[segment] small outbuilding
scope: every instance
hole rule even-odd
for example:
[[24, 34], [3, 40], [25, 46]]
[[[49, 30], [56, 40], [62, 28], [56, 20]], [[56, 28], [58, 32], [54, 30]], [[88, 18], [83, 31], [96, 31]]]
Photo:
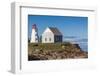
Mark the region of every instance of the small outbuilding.
[[47, 27], [43, 33], [42, 34], [42, 43], [53, 43], [62, 42], [63, 41], [63, 37], [62, 33], [57, 29], [59, 28], [53, 27]]

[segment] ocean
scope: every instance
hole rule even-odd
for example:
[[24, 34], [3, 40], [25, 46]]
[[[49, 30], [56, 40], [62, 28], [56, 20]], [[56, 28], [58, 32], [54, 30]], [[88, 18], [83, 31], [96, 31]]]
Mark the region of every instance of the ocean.
[[80, 48], [84, 51], [88, 51], [88, 39], [86, 38], [82, 38], [78, 39], [66, 37], [62, 40], [65, 42], [69, 42], [75, 44], [79, 44]]
[[78, 43], [80, 47], [83, 51], [88, 51], [88, 44], [86, 43]]

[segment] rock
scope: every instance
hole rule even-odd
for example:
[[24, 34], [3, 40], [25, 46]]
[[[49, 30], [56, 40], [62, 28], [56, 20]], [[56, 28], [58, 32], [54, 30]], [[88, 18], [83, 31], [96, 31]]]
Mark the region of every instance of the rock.
[[40, 49], [33, 49], [32, 54], [29, 53], [28, 60], [46, 60], [59, 59], [63, 59], [74, 58], [72, 59], [76, 58], [74, 59], [81, 58], [88, 58], [88, 52], [86, 52], [82, 51], [78, 44], [69, 44], [65, 46], [65, 44], [60, 46], [62, 47], [62, 49], [56, 50], [55, 49], [53, 50], [49, 49], [51, 50], [43, 50], [42, 48]]

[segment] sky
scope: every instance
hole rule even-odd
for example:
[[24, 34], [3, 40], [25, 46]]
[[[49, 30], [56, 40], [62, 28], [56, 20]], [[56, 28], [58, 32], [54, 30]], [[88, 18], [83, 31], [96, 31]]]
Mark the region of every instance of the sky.
[[47, 27], [57, 27], [63, 35], [63, 41], [68, 41], [78, 43], [83, 50], [87, 51], [88, 47], [88, 17], [84, 17], [72, 16], [57, 16], [43, 15], [28, 15], [28, 38], [30, 38], [32, 29], [32, 25], [35, 24], [37, 25], [38, 31], [38, 35], [41, 36], [44, 31]]

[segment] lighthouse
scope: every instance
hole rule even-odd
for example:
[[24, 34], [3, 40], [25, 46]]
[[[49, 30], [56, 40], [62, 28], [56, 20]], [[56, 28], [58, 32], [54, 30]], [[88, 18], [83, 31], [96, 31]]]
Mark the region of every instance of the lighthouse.
[[39, 42], [38, 29], [36, 25], [37, 24], [33, 24], [32, 26], [32, 30], [30, 43], [38, 43]]

